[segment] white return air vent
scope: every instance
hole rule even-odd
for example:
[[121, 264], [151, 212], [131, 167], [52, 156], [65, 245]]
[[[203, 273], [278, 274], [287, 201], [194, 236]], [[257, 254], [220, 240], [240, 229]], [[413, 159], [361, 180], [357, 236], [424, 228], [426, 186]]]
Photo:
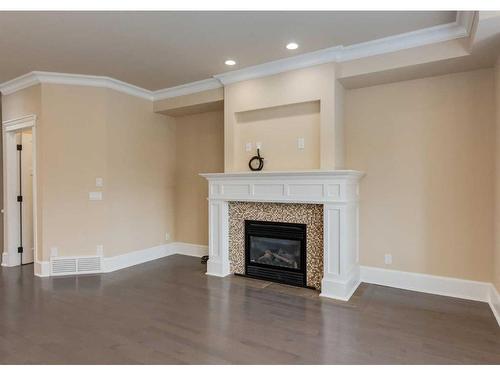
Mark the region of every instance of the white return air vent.
[[88, 256], [86, 257], [51, 257], [50, 263], [52, 276], [65, 275], [85, 274], [96, 273], [102, 273], [102, 257], [98, 256]]

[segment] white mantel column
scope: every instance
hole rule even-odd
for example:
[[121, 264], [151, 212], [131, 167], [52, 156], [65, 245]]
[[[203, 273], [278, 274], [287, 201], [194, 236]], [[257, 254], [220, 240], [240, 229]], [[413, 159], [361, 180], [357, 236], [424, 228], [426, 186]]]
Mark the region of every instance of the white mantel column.
[[321, 296], [347, 301], [355, 291], [360, 282], [358, 239], [358, 206], [357, 202], [351, 202], [347, 203], [332, 203], [324, 204], [324, 273], [322, 281]]
[[230, 271], [229, 256], [229, 239], [228, 232], [229, 228], [228, 215], [228, 202], [220, 200], [209, 200], [209, 259], [207, 263], [207, 274], [209, 275], [223, 277], [229, 275]]

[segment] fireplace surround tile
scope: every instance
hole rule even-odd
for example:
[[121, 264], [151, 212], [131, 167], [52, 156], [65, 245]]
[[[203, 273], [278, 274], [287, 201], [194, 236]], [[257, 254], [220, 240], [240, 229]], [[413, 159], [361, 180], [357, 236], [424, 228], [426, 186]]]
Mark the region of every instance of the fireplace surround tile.
[[320, 290], [323, 274], [323, 205], [319, 204], [284, 203], [250, 202], [234, 202], [229, 202], [229, 250], [230, 272], [234, 273], [245, 274], [245, 228], [244, 224], [245, 220], [254, 220], [293, 223], [306, 224], [307, 228], [306, 241], [306, 254], [307, 286]]

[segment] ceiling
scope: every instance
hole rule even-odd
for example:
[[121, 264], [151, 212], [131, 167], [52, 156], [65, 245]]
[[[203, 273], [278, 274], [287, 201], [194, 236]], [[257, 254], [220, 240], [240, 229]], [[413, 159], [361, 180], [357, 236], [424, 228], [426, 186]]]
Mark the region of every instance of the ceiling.
[[[267, 12], [0, 12], [0, 82], [4, 82], [32, 71], [45, 71], [95, 75], [112, 77], [151, 90], [156, 90], [205, 79], [217, 74], [278, 59], [338, 45], [349, 45], [456, 21], [456, 12], [444, 11], [414, 12], [346, 12], [332, 11], [310, 12]], [[298, 42], [301, 47], [294, 51], [287, 50], [284, 45], [291, 40]], [[231, 57], [239, 63], [232, 68], [225, 66], [223, 61]]]

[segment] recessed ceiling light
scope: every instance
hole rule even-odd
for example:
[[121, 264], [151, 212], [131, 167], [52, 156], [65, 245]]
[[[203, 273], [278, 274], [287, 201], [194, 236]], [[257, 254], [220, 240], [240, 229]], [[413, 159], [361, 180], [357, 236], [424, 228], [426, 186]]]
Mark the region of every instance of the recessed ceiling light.
[[299, 46], [298, 44], [294, 42], [291, 42], [286, 45], [286, 48], [290, 50], [294, 50], [298, 48]]
[[225, 61], [225, 64], [229, 66], [232, 66], [236, 64], [236, 62], [234, 60], [230, 59], [229, 59]]

